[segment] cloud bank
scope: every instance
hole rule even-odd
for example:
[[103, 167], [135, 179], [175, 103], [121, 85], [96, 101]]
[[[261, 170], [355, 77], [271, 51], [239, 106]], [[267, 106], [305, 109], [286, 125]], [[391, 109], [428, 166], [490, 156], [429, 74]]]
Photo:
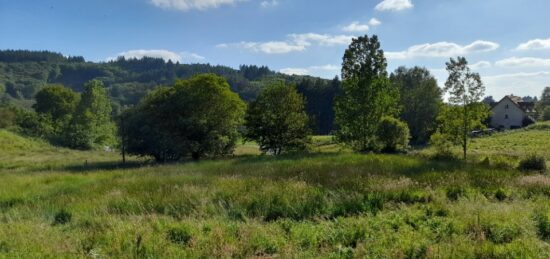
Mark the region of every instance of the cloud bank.
[[449, 57], [459, 55], [463, 55], [482, 52], [487, 52], [495, 50], [499, 48], [499, 44], [494, 42], [478, 40], [468, 45], [463, 46], [456, 43], [448, 42], [427, 43], [425, 44], [411, 46], [407, 50], [399, 52], [386, 52], [386, 56], [390, 59], [406, 59], [420, 57]]
[[158, 7], [168, 9], [173, 9], [183, 11], [187, 11], [192, 9], [203, 10], [213, 8], [217, 8], [223, 5], [229, 5], [244, 1], [246, 0], [149, 0], [152, 4]]
[[385, 0], [376, 5], [375, 10], [380, 11], [399, 11], [413, 8], [414, 6], [410, 0]]

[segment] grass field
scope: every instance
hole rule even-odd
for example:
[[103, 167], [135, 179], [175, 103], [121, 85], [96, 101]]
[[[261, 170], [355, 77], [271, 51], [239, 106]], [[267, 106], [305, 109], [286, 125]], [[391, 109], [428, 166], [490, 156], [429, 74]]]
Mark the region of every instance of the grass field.
[[[58, 257], [167, 258], [211, 257], [358, 258], [549, 258], [550, 251], [550, 176], [534, 173], [524, 173], [498, 165], [434, 161], [419, 155], [360, 155], [344, 151], [328, 137], [314, 137], [313, 154], [278, 158], [258, 155], [253, 143], [247, 143], [238, 148], [236, 157], [222, 160], [166, 165], [154, 165], [135, 158], [125, 167], [116, 167], [120, 158], [117, 153], [76, 151], [54, 148], [43, 142], [26, 139], [5, 131], [0, 132], [0, 257], [13, 258]], [[544, 143], [550, 142], [550, 132], [542, 128], [501, 134], [473, 140], [474, 156], [490, 156], [493, 161], [502, 154], [502, 161], [533, 152], [549, 155]]]

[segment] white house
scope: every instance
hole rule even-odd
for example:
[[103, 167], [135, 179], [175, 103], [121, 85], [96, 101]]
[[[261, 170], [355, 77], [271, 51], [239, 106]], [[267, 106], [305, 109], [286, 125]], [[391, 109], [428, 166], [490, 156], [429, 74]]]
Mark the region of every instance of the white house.
[[491, 105], [491, 127], [499, 129], [511, 129], [520, 128], [535, 122], [533, 118], [535, 113], [534, 106], [534, 102], [524, 102], [522, 98], [516, 96], [510, 95], [506, 96], [500, 101]]

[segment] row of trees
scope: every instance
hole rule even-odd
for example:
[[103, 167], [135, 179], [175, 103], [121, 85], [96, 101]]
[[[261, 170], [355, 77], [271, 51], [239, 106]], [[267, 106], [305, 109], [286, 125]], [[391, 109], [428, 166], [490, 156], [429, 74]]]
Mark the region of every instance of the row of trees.
[[[257, 97], [247, 104], [233, 91], [225, 78], [212, 74], [200, 74], [185, 80], [177, 80], [170, 86], [157, 88], [145, 96], [138, 105], [125, 110], [117, 119], [119, 140], [122, 150], [131, 154], [150, 156], [161, 162], [180, 160], [189, 157], [195, 159], [231, 154], [239, 139], [256, 141], [263, 152], [278, 155], [283, 153], [307, 150], [313, 122], [314, 128], [334, 119], [334, 138], [360, 152], [396, 152], [406, 149], [410, 143], [422, 145], [431, 140], [440, 146], [461, 145], [466, 157], [469, 132], [474, 129], [483, 127], [482, 122], [488, 115], [487, 107], [480, 102], [485, 90], [478, 74], [471, 72], [465, 58], [452, 59], [447, 64], [449, 76], [444, 89], [439, 88], [435, 79], [426, 69], [416, 67], [409, 69], [401, 67], [391, 74], [387, 74], [387, 62], [377, 37], [364, 36], [353, 40], [343, 57], [342, 82], [337, 79], [328, 84], [306, 78], [297, 85], [288, 84], [283, 80], [273, 80], [261, 90]], [[86, 149], [115, 143], [111, 104], [101, 81], [93, 80], [84, 85], [82, 95], [62, 86], [47, 86], [36, 95], [35, 113], [28, 112], [18, 117], [18, 124], [30, 134], [41, 135], [55, 142], [69, 147]], [[242, 67], [248, 77], [255, 78], [264, 76], [270, 72], [266, 67]], [[312, 103], [330, 103], [329, 107], [314, 107], [303, 95], [316, 97]], [[442, 95], [446, 92], [450, 96], [448, 104], [443, 104]], [[317, 118], [309, 113], [309, 109], [320, 111]], [[123, 65], [137, 65], [142, 64], [118, 60]], [[323, 85], [322, 91], [316, 92], [316, 85]]]
[[84, 85], [84, 91], [80, 94], [70, 89], [60, 85], [52, 85], [45, 87], [35, 95], [36, 102], [33, 106], [34, 112], [12, 106], [5, 106], [0, 108], [0, 112], [6, 116], [2, 126], [6, 127], [17, 125], [22, 132], [27, 135], [44, 138], [55, 144], [77, 149], [90, 149], [103, 146], [113, 146], [116, 142], [115, 131], [116, 127], [111, 118], [111, 104], [105, 89], [100, 81], [92, 80]]

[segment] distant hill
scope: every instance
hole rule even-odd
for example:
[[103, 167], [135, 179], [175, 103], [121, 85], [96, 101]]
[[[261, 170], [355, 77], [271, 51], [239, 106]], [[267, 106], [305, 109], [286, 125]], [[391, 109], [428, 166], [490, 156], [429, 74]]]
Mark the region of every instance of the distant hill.
[[212, 73], [225, 77], [234, 91], [247, 101], [255, 99], [262, 87], [274, 81], [283, 81], [297, 85], [299, 91], [303, 94], [307, 101], [307, 110], [312, 120], [312, 128], [316, 134], [327, 134], [331, 132], [334, 118], [332, 107], [334, 96], [339, 92], [340, 84], [339, 80], [328, 80], [306, 76], [290, 76], [273, 71], [265, 66], [243, 65], [236, 69], [224, 66], [205, 64], [183, 64], [167, 62], [160, 58], [127, 59], [123, 58], [108, 62], [88, 62], [81, 56], [72, 57], [49, 51], [3, 50], [0, 54], [0, 96], [14, 103], [28, 106], [37, 91], [46, 84], [62, 84], [80, 92], [84, 83], [92, 79], [100, 79], [108, 89], [113, 102], [114, 110], [119, 111], [123, 107], [137, 104], [141, 98], [154, 88], [160, 85], [167, 85], [173, 83], [175, 79], [186, 78], [203, 73]]

